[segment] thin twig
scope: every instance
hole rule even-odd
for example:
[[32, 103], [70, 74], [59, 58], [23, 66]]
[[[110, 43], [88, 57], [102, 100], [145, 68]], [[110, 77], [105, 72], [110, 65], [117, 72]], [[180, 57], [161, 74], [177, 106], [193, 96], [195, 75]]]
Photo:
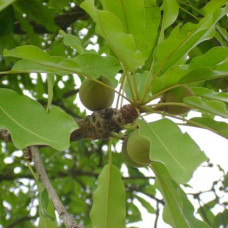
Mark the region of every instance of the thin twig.
[[35, 216], [26, 216], [22, 217], [13, 222], [5, 228], [9, 228], [18, 227], [18, 225], [24, 222], [28, 222], [26, 221], [34, 219], [37, 217]]
[[159, 213], [160, 212], [159, 208], [159, 204], [157, 201], [156, 206], [156, 216], [154, 224], [154, 228], [157, 228], [158, 227], [158, 223]]
[[38, 147], [34, 146], [32, 146], [30, 147], [35, 167], [40, 178], [45, 186], [48, 193], [49, 197], [53, 203], [54, 206], [59, 215], [59, 216], [67, 228], [82, 228], [82, 226], [77, 224], [73, 217], [69, 214], [68, 213], [60, 200], [53, 187], [49, 179], [43, 164], [42, 161], [40, 153]]

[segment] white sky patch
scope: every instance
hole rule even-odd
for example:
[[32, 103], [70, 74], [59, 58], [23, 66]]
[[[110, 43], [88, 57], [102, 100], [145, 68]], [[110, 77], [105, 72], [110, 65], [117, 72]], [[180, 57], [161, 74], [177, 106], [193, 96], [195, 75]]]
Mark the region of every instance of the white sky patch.
[[60, 89], [64, 88], [64, 83], [61, 81], [58, 82], [58, 86]]
[[20, 168], [22, 167], [15, 167], [14, 170], [15, 175], [16, 174], [20, 173], [22, 169]]
[[5, 164], [12, 164], [14, 161], [12, 157], [7, 157], [3, 160]]
[[99, 45], [97, 44], [89, 44], [86, 48], [86, 50], [93, 50], [98, 51], [99, 49]]
[[21, 150], [17, 150], [13, 152], [12, 155], [12, 156], [17, 157], [22, 157], [23, 155], [23, 151]]
[[96, 44], [98, 39], [99, 38], [95, 35], [89, 40], [93, 43]]
[[23, 92], [23, 94], [34, 100], [35, 100], [35, 96], [34, 98], [30, 91], [24, 89]]

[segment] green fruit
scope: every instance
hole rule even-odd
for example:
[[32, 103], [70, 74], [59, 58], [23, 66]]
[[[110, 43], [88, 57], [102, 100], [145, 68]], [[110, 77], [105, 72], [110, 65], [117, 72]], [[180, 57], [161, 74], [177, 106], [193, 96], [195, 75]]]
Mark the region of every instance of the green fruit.
[[[161, 99], [161, 100], [163, 103], [170, 102], [174, 102], [183, 103], [183, 98], [187, 97], [194, 96], [194, 95], [191, 89], [185, 86], [179, 86], [164, 93]], [[162, 110], [166, 111], [167, 113], [174, 114], [184, 114], [191, 110], [189, 109], [191, 108], [187, 107], [176, 105], [167, 105], [162, 108]]]
[[152, 162], [151, 161], [149, 158], [150, 146], [150, 142], [143, 136], [139, 134], [139, 130], [136, 130], [132, 133], [131, 133], [129, 137], [124, 141], [122, 149], [122, 153], [125, 160], [128, 165], [135, 167], [143, 167], [148, 165]]
[[[114, 98], [114, 92], [112, 89], [105, 86], [97, 82], [90, 79], [85, 79], [87, 80], [84, 80], [79, 90], [79, 94], [80, 98], [81, 101], [84, 106], [92, 111], [95, 111], [104, 109], [108, 108], [112, 105]], [[97, 79], [113, 88], [112, 83], [108, 79], [103, 76], [101, 76]]]

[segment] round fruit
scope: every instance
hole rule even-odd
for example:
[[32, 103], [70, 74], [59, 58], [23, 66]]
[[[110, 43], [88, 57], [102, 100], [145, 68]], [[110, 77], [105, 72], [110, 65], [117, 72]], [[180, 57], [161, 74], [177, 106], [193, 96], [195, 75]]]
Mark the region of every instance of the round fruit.
[[134, 167], [143, 167], [148, 165], [152, 162], [151, 161], [149, 158], [150, 146], [150, 142], [143, 136], [139, 134], [139, 130], [135, 130], [134, 132], [130, 134], [130, 136], [125, 140], [123, 144], [122, 151], [124, 158], [127, 164]]
[[[187, 97], [194, 96], [194, 95], [191, 89], [185, 86], [180, 86], [178, 87], [177, 87], [164, 93], [161, 99], [161, 100], [163, 103], [170, 102], [176, 102], [183, 103], [183, 98]], [[191, 110], [189, 109], [191, 108], [187, 107], [176, 105], [166, 105], [168, 106], [164, 106], [162, 110], [166, 111], [167, 113], [174, 114], [184, 114]]]
[[[81, 101], [84, 106], [92, 111], [100, 110], [108, 108], [112, 105], [114, 98], [114, 91], [107, 87], [97, 82], [90, 79], [85, 79], [87, 80], [84, 80], [79, 90], [79, 94], [80, 98]], [[96, 80], [98, 80], [108, 85], [113, 88], [112, 83], [108, 79], [103, 76], [101, 76]]]

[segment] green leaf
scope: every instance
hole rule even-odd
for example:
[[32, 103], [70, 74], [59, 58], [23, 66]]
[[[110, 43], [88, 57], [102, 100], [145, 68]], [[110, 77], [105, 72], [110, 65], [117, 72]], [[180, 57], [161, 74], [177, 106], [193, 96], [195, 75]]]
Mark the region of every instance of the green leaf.
[[69, 2], [69, 0], [60, 0], [62, 1], [56, 0], [49, 0], [48, 6], [49, 5], [51, 7], [56, 8], [54, 9], [60, 10], [67, 6], [67, 5]]
[[227, 0], [212, 0], [208, 2], [208, 3], [202, 10], [205, 15], [211, 14], [213, 12], [217, 9], [225, 5], [226, 3], [227, 5]]
[[158, 33], [158, 29], [160, 24], [161, 16], [160, 8], [157, 6], [156, 1], [152, 0], [146, 0], [144, 1], [145, 7], [145, 31], [144, 40], [142, 45], [141, 50], [145, 57], [150, 56], [148, 60], [148, 63], [152, 63], [151, 58], [152, 60], [153, 54], [153, 50], [151, 53], [152, 48], [155, 46], [156, 42], [157, 35]]
[[46, 6], [42, 4], [43, 3], [38, 0], [30, 0], [22, 1], [24, 0], [19, 0], [14, 3], [18, 9], [19, 9], [24, 13], [28, 16], [26, 17], [33, 19], [36, 23], [44, 26], [47, 30], [51, 32], [55, 32], [58, 30], [58, 26], [56, 25], [54, 20], [55, 14], [54, 10], [52, 10]]
[[188, 123], [193, 126], [200, 127], [207, 129], [228, 139], [228, 124], [225, 122], [215, 121], [214, 119], [205, 117], [199, 118], [201, 117], [196, 117], [189, 120]]
[[171, 177], [165, 166], [161, 163], [156, 162], [152, 164], [152, 168], [156, 175], [156, 180], [155, 184], [157, 185], [163, 196], [165, 201], [165, 205], [164, 209], [163, 214], [164, 221], [171, 225], [172, 227], [177, 228], [210, 228], [207, 224], [199, 220], [194, 217], [194, 209], [192, 205], [189, 201], [183, 190], [181, 188]]
[[[183, 134], [177, 125], [170, 120], [166, 119], [161, 119], [161, 120], [153, 122], [149, 124], [139, 119], [137, 122], [139, 126], [140, 134], [141, 134], [150, 140], [150, 157], [151, 161], [157, 161], [161, 162], [166, 165], [169, 172], [176, 182], [184, 184], [191, 178], [194, 171], [202, 162], [206, 160], [206, 156], [205, 155], [187, 133]], [[182, 143], [176, 143], [180, 141]]]
[[155, 214], [156, 212], [153, 206], [147, 201], [143, 198], [136, 195], [135, 197], [137, 198], [142, 205], [148, 212], [148, 213]]
[[[127, 209], [128, 213], [129, 212], [127, 216], [128, 218], [128, 223], [132, 223], [137, 222], [142, 220], [142, 216], [140, 211], [138, 207], [132, 203], [129, 203]], [[139, 228], [138, 226], [137, 228]]]
[[213, 206], [214, 208], [217, 203], [217, 199], [210, 201], [204, 205], [200, 207], [197, 211], [201, 216], [204, 220], [206, 222], [210, 225], [212, 226], [214, 224], [215, 216], [212, 212]]
[[101, 0], [103, 8], [117, 16], [121, 22], [124, 28], [125, 33], [132, 34], [135, 40], [136, 45], [136, 49], [140, 50], [140, 51], [144, 51], [144, 48], [142, 49], [145, 34], [147, 31], [145, 25], [145, 10], [144, 1], [138, 0], [124, 0], [126, 1], [118, 0]]
[[225, 9], [215, 8], [212, 9], [210, 14], [208, 14], [197, 24], [187, 23], [180, 28], [180, 25], [176, 26], [168, 38], [162, 41], [159, 45], [156, 50], [156, 62], [154, 66], [154, 71], [157, 73], [163, 73], [167, 71], [171, 67], [175, 65], [182, 64], [186, 62], [188, 52], [201, 42], [209, 39], [214, 36], [214, 28], [217, 21], [226, 14], [228, 6]]
[[0, 128], [6, 129], [10, 131], [14, 145], [18, 148], [24, 148], [31, 145], [48, 145], [58, 150], [66, 150], [69, 146], [69, 140], [71, 132], [77, 128], [77, 125], [73, 118], [69, 116], [57, 107], [53, 106], [48, 114], [43, 107], [37, 102], [32, 100], [25, 96], [20, 95], [13, 91], [8, 89], [0, 89]]
[[219, 78], [224, 77], [228, 74], [228, 72], [224, 71], [212, 70], [212, 68], [210, 67], [203, 67], [196, 69], [190, 70], [192, 69], [188, 69], [188, 66], [184, 65], [183, 66], [179, 65], [181, 66], [176, 66], [171, 68], [167, 71], [160, 77], [158, 77], [155, 79], [151, 89], [153, 94], [156, 94], [164, 90], [168, 90], [171, 87], [175, 85], [181, 85], [204, 81], [211, 80]]
[[153, 83], [151, 88], [152, 94], [156, 94], [159, 93], [159, 92], [169, 88], [170, 87], [174, 86], [172, 85], [177, 85], [179, 81], [188, 71], [185, 66], [176, 66], [171, 68], [160, 77], [156, 77], [156, 78]]
[[223, 47], [215, 47], [207, 52], [203, 55], [193, 58], [189, 65], [184, 65], [176, 66], [172, 67], [168, 70], [161, 76], [156, 78], [152, 86], [152, 93], [155, 94], [172, 86], [177, 85], [199, 82], [219, 78], [228, 75], [228, 68], [226, 62], [223, 62], [227, 59], [228, 49]]
[[51, 105], [53, 98], [53, 89], [55, 78], [54, 74], [48, 74], [47, 77], [48, 81], [47, 79], [48, 87], [48, 101], [46, 110], [48, 110], [46, 111], [50, 110]]
[[119, 61], [115, 58], [111, 56], [100, 56], [96, 54], [85, 54], [79, 55], [72, 59], [68, 59], [64, 57], [51, 57], [47, 53], [36, 47], [31, 45], [27, 45], [18, 47], [9, 51], [4, 49], [4, 55], [5, 57], [9, 56], [24, 59], [17, 62], [13, 67], [11, 73], [22, 72], [41, 72], [54, 73], [64, 75], [71, 73], [77, 73], [84, 76], [91, 78], [96, 78], [102, 75], [106, 76], [112, 79], [118, 72], [121, 68]]
[[224, 211], [217, 214], [215, 218], [214, 225], [213, 223], [214, 227], [227, 227], [228, 225], [228, 209], [225, 209]]
[[76, 36], [69, 34], [67, 34], [63, 31], [59, 31], [60, 35], [64, 37], [63, 40], [64, 44], [67, 46], [69, 46], [77, 50], [79, 54], [83, 54], [87, 52], [87, 51], [83, 46], [80, 39]]
[[0, 3], [0, 11], [1, 11], [7, 7], [15, 1], [16, 0], [1, 0]]
[[212, 90], [206, 88], [200, 87], [194, 87], [192, 88], [191, 88], [195, 95], [198, 96], [205, 98], [212, 99], [220, 101], [227, 103], [228, 103], [228, 93], [226, 92], [216, 92]]
[[90, 215], [92, 223], [92, 227], [107, 228], [125, 228], [125, 216], [126, 212], [125, 207], [125, 189], [121, 178], [121, 174], [119, 170], [116, 166], [112, 165], [106, 165], [103, 169], [101, 173], [98, 178], [98, 187], [93, 195], [93, 206], [91, 210]]
[[198, 97], [187, 97], [183, 99], [184, 103], [188, 104], [188, 105], [201, 111], [209, 112], [210, 113], [215, 115], [219, 115], [226, 118], [228, 117], [228, 111], [226, 107], [225, 103], [221, 102], [222, 101], [210, 100], [205, 100], [201, 99]]
[[94, 5], [94, 0], [86, 0], [80, 5], [86, 12], [90, 14], [90, 15], [96, 23], [96, 29], [99, 34], [105, 39], [112, 50], [115, 54], [121, 61], [125, 67], [126, 67], [131, 71], [135, 70], [139, 66], [143, 65], [144, 61], [142, 54], [136, 47], [136, 43], [134, 38], [132, 34], [129, 34], [124, 31], [123, 25], [119, 19], [116, 15], [108, 11], [104, 10], [102, 11], [97, 9]]
[[4, 50], [3, 55], [6, 57], [10, 56], [11, 57], [19, 58], [24, 59], [31, 60], [35, 62], [39, 62], [44, 61], [48, 62], [51, 61], [51, 57], [45, 52], [41, 49], [35, 46], [31, 45], [26, 45], [24, 46], [20, 46], [10, 50]]
[[190, 83], [203, 81], [210, 80], [227, 76], [228, 74], [228, 72], [216, 70], [212, 70], [210, 67], [201, 67], [203, 68], [195, 69], [193, 70], [188, 72], [179, 79], [179, 83], [181, 84], [185, 84]]
[[195, 69], [208, 66], [213, 68], [226, 59], [228, 55], [228, 48], [226, 47], [214, 47], [204, 54], [196, 57], [192, 59], [192, 60], [189, 64], [189, 68], [191, 69]]
[[160, 41], [163, 40], [164, 36], [164, 32], [166, 28], [167, 28], [175, 22], [177, 18], [179, 11], [179, 6], [176, 0], [163, 0], [162, 8], [163, 12], [162, 25], [161, 24], [160, 38], [159, 36]]
[[54, 208], [53, 205], [48, 196], [47, 189], [46, 191], [45, 187], [42, 182], [38, 181], [37, 183], [38, 189], [39, 195], [38, 193], [39, 210], [39, 214], [40, 218], [39, 223], [39, 228], [55, 228], [59, 227], [57, 225]]
[[[150, 72], [146, 71], [142, 72], [144, 73], [137, 73], [135, 74], [136, 84], [137, 92], [139, 97], [141, 97], [145, 88], [146, 82], [147, 84], [148, 76], [149, 76], [148, 73]], [[125, 91], [127, 95], [131, 100], [132, 98], [132, 96], [131, 91], [129, 85], [129, 81], [131, 82], [131, 85], [135, 85], [133, 84], [135, 83], [133, 77], [129, 77], [129, 80], [128, 80], [124, 79], [126, 80], [126, 84]]]
[[39, 36], [35, 33], [33, 27], [29, 22], [27, 18], [23, 17], [23, 11], [20, 10], [22, 9], [17, 8], [17, 5], [15, 4], [13, 4], [14, 14], [16, 18], [20, 24], [21, 29], [27, 33], [29, 37], [30, 43], [32, 43], [38, 46], [42, 45], [41, 44], [41, 41]]
[[53, 210], [52, 214], [49, 214], [48, 209], [48, 207], [51, 202], [49, 199], [48, 194], [46, 189], [43, 190], [43, 191], [39, 193], [39, 199], [41, 211], [43, 216], [50, 219], [53, 223], [55, 220], [54, 207]]

